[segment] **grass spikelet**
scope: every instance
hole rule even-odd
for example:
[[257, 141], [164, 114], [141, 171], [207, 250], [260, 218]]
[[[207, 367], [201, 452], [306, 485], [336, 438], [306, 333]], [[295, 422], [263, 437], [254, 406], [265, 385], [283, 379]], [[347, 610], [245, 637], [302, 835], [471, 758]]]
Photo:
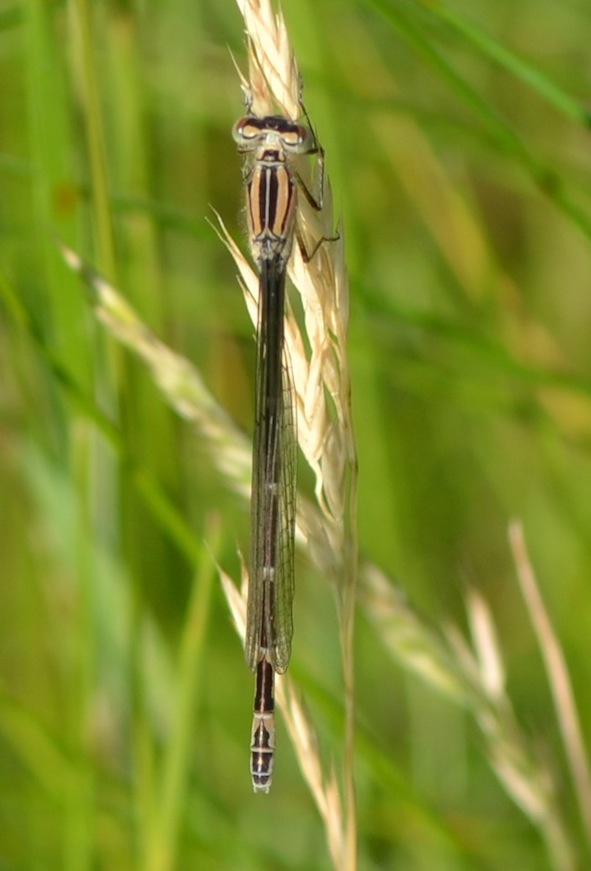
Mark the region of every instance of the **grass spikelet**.
[[573, 871], [575, 851], [564, 823], [559, 800], [559, 790], [552, 772], [543, 756], [522, 731], [505, 688], [504, 669], [491, 616], [483, 600], [474, 591], [467, 596], [467, 608], [471, 627], [472, 645], [468, 644], [456, 627], [449, 626], [442, 632], [438, 632], [413, 611], [393, 585], [374, 566], [366, 565], [361, 575], [360, 597], [365, 613], [373, 623], [384, 646], [404, 667], [417, 673], [439, 691], [464, 707], [472, 715], [482, 734], [491, 766], [508, 794], [538, 829], [547, 846], [555, 867], [561, 871]]
[[215, 400], [207, 388], [197, 368], [187, 359], [177, 354], [160, 341], [141, 320], [131, 306], [115, 288], [89, 266], [74, 251], [61, 244], [62, 254], [69, 266], [85, 280], [97, 318], [108, 329], [112, 336], [135, 353], [149, 369], [155, 382], [161, 390], [166, 400], [180, 416], [196, 425], [215, 456], [220, 470], [235, 491], [247, 497], [250, 491], [250, 455], [247, 440], [231, 419]]
[[[345, 742], [343, 758], [343, 782], [347, 849], [342, 853], [338, 868], [354, 868], [356, 860], [355, 805], [353, 775], [354, 695], [353, 642], [357, 563], [357, 543], [355, 510], [357, 466], [350, 405], [350, 381], [346, 350], [346, 337], [348, 322], [348, 287], [341, 234], [334, 238], [334, 225], [329, 188], [327, 183], [323, 209], [318, 213], [299, 198], [298, 222], [302, 237], [309, 250], [317, 249], [309, 261], [304, 259], [296, 245], [289, 272], [294, 286], [300, 295], [304, 313], [305, 339], [293, 314], [288, 310], [285, 329], [286, 345], [290, 359], [297, 405], [298, 443], [315, 476], [315, 494], [320, 511], [306, 529], [310, 548], [319, 568], [331, 567], [330, 579], [337, 593], [345, 694]], [[238, 5], [244, 17], [248, 39], [249, 79], [241, 84], [254, 113], [262, 114], [278, 110], [293, 120], [301, 114], [301, 81], [289, 42], [283, 16], [273, 14], [269, 0], [239, 1]], [[233, 244], [227, 244], [240, 271], [251, 318], [256, 322], [257, 277]]]
[[241, 83], [244, 92], [252, 102], [253, 111], [259, 115], [269, 114], [275, 105], [286, 117], [296, 120], [300, 113], [300, 93], [301, 85], [297, 67], [289, 41], [286, 25], [282, 13], [274, 13], [269, 0], [237, 0], [237, 4], [244, 19], [249, 45], [248, 59], [249, 63], [249, 75], [247, 80], [241, 76]]
[[588, 758], [583, 739], [582, 731], [571, 682], [564, 655], [543, 602], [529, 557], [521, 524], [514, 520], [509, 527], [509, 537], [522, 594], [526, 603], [544, 661], [562, 737], [565, 753], [568, 762], [587, 842], [591, 844], [591, 778]]

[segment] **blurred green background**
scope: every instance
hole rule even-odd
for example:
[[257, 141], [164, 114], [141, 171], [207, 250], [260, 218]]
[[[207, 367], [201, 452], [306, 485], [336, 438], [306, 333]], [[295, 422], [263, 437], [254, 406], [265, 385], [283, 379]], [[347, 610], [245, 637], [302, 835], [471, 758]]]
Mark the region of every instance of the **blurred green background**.
[[[244, 65], [243, 25], [233, 0], [153, 3], [27, 0], [0, 4], [0, 536], [0, 869], [329, 869], [324, 833], [282, 727], [272, 795], [252, 796], [247, 761], [252, 685], [216, 576], [215, 559], [236, 579], [248, 544], [248, 505], [232, 494], [198, 433], [169, 410], [144, 368], [110, 339], [94, 318], [82, 283], [63, 263], [55, 239], [63, 239], [116, 286], [161, 339], [196, 364], [219, 402], [247, 432], [252, 428], [254, 342], [231, 259], [208, 222], [215, 206], [237, 239], [242, 239], [240, 162], [229, 132], [243, 108], [231, 53]], [[362, 555], [378, 564], [433, 626], [453, 623], [466, 633], [465, 590], [477, 588], [493, 611], [518, 721], [553, 769], [577, 863], [553, 866], [542, 839], [492, 774], [479, 733], [468, 715], [389, 659], [362, 613], [357, 638], [360, 739], [358, 766], [360, 867], [381, 869], [543, 869], [590, 866], [589, 846], [582, 832], [541, 658], [518, 587], [507, 539], [508, 520], [521, 518], [547, 607], [565, 651], [586, 735], [590, 730], [591, 590], [591, 142], [586, 107], [591, 87], [591, 6], [583, 0], [413, 2], [409, 0], [284, 0], [282, 5], [305, 84], [305, 101], [324, 147], [337, 211], [342, 217], [351, 292], [350, 358], [359, 460], [359, 530]], [[293, 673], [303, 687], [327, 757], [339, 753], [342, 693], [333, 593], [299, 555]], [[190, 753], [175, 755], [180, 711], [190, 734]]]

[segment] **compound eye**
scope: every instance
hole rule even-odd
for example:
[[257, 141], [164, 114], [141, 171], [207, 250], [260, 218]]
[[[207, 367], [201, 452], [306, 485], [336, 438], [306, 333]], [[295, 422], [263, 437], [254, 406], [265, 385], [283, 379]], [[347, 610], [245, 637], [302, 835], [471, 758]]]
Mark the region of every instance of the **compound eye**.
[[302, 125], [292, 124], [289, 129], [286, 129], [281, 132], [281, 139], [285, 148], [298, 153], [303, 153], [310, 149], [311, 142], [311, 135], [309, 129]]
[[261, 138], [263, 134], [260, 120], [251, 116], [246, 116], [235, 123], [232, 130], [233, 140], [239, 144], [251, 143], [255, 142]]

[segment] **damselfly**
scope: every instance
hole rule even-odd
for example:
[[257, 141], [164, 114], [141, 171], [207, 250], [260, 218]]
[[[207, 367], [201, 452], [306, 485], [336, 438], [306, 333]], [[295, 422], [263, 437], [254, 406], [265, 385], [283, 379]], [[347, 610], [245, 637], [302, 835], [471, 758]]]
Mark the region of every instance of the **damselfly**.
[[274, 708], [274, 677], [287, 669], [291, 653], [296, 482], [296, 452], [295, 409], [284, 337], [285, 282], [287, 265], [296, 233], [297, 194], [300, 189], [313, 208], [320, 209], [320, 204], [309, 192], [293, 164], [298, 155], [321, 153], [311, 128], [279, 116], [257, 117], [250, 114], [235, 123], [233, 134], [239, 150], [247, 155], [244, 173], [249, 244], [259, 272], [255, 415], [251, 508], [251, 551], [245, 651], [246, 662], [256, 674], [253, 722], [251, 740], [251, 775], [254, 792], [268, 792], [272, 781], [275, 741]]

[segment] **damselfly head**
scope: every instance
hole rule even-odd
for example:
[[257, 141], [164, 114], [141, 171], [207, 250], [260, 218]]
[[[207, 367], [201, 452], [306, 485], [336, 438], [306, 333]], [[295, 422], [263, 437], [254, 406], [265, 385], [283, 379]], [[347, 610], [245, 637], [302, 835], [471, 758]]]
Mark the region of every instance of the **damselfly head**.
[[287, 119], [282, 116], [268, 116], [261, 118], [251, 115], [247, 115], [241, 119], [234, 125], [232, 134], [241, 151], [247, 151], [254, 150], [262, 145], [273, 147], [278, 147], [286, 151], [297, 154], [304, 154], [314, 150], [315, 144], [313, 135], [308, 127]]

